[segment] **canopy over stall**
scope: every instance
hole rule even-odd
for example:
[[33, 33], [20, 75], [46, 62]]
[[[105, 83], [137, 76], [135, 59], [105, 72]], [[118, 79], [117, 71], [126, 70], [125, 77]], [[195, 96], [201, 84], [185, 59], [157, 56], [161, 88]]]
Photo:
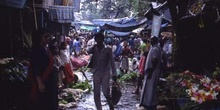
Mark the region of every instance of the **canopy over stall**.
[[97, 28], [97, 26], [91, 22], [89, 21], [85, 21], [87, 20], [83, 21], [79, 21], [71, 22], [71, 26], [75, 27], [76, 30], [81, 30], [82, 29], [83, 30], [92, 31]]
[[71, 6], [58, 6], [52, 5], [54, 6], [51, 6], [47, 9], [49, 9], [49, 20], [54, 21], [60, 23], [71, 23], [74, 19], [74, 8]]
[[156, 12], [162, 16], [162, 22], [159, 28], [161, 27], [161, 28], [165, 27], [169, 24], [171, 23], [171, 17], [169, 7], [167, 6], [167, 2], [165, 2], [157, 5], [159, 6], [155, 8], [155, 7], [149, 9], [145, 14], [145, 16], [141, 17], [133, 16], [135, 17], [128, 17], [117, 19], [97, 19], [93, 20], [93, 23], [99, 26], [100, 26], [101, 29], [106, 30], [111, 33], [118, 36], [126, 36], [133, 32], [137, 32], [138, 27], [140, 32], [142, 30], [145, 28], [146, 29], [151, 29], [152, 27], [152, 17], [155, 13], [152, 12]]
[[106, 30], [106, 31], [115, 35], [116, 36], [127, 36], [131, 34], [133, 30], [134, 30], [141, 27], [146, 24], [147, 20], [147, 18], [143, 17], [124, 17], [126, 18], [114, 19], [95, 19], [92, 21], [95, 25], [99, 26], [102, 30]]
[[98, 26], [102, 26], [106, 24], [113, 23], [111, 22], [116, 22], [121, 21], [119, 20], [124, 18], [119, 18], [121, 19], [94, 19], [93, 18], [92, 23]]
[[147, 22], [147, 18], [143, 17], [131, 17], [133, 18], [123, 19], [122, 19], [117, 22], [107, 23], [102, 26], [101, 25], [101, 29], [110, 30], [122, 32], [130, 32], [134, 30], [135, 29], [139, 28], [139, 27]]
[[133, 32], [122, 32], [110, 30], [107, 30], [107, 32], [114, 34], [116, 36], [121, 36], [119, 37], [126, 36], [127, 36], [131, 34]]

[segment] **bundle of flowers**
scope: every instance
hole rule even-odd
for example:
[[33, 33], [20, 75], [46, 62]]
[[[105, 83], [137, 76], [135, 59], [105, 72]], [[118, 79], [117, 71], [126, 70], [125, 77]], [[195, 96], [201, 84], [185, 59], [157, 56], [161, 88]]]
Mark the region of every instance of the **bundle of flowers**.
[[204, 75], [198, 75], [192, 72], [188, 71], [183, 71], [185, 72], [175, 74], [171, 74], [171, 75], [167, 77], [167, 80], [180, 86], [184, 91], [186, 95], [187, 96], [193, 101], [199, 104], [209, 101], [216, 100], [218, 95], [220, 92], [220, 82], [214, 79], [212, 79]]
[[13, 57], [9, 58], [4, 58], [0, 59], [0, 65], [6, 64], [10, 62], [11, 60], [15, 60], [14, 59]]

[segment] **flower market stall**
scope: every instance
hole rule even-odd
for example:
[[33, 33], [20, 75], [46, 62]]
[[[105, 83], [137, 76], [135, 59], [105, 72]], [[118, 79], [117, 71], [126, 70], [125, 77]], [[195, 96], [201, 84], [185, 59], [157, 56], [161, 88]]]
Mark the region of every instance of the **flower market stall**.
[[160, 98], [162, 98], [162, 100], [166, 100], [175, 99], [175, 100], [178, 104], [180, 109], [183, 110], [219, 110], [220, 108], [220, 82], [216, 79], [212, 77], [205, 75], [200, 75], [189, 71], [185, 71], [181, 73], [173, 73], [166, 77], [166, 83], [160, 95]]

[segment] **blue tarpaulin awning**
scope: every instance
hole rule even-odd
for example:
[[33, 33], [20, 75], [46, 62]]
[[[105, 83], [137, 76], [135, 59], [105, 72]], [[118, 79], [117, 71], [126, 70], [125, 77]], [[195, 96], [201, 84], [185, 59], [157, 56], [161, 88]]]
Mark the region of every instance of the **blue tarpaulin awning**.
[[[113, 22], [117, 22], [121, 20], [119, 19], [94, 19], [93, 18], [92, 23], [98, 26], [102, 26], [106, 24], [112, 23]], [[122, 17], [121, 19], [123, 19]]]
[[141, 18], [137, 18], [131, 17], [133, 18], [126, 19], [122, 19], [117, 22], [115, 22], [107, 23], [100, 27], [102, 28], [100, 29], [109, 30], [123, 32], [129, 32], [133, 31], [133, 30], [138, 28], [147, 22], [147, 18], [143, 17]]
[[110, 30], [107, 30], [107, 32], [114, 34], [116, 36], [127, 36], [131, 34], [131, 32], [122, 32]]
[[95, 29], [98, 27], [96, 25], [89, 21], [82, 20], [84, 21], [79, 21], [71, 22], [71, 25], [75, 27], [77, 29], [89, 30], [90, 31]]
[[[152, 20], [147, 18], [148, 17], [124, 17], [126, 18], [116, 19], [97, 19], [93, 20], [93, 23], [96, 25], [101, 26], [99, 27], [103, 30], [106, 30], [111, 33], [117, 36], [126, 36], [130, 34], [133, 30], [140, 28], [144, 28], [151, 29], [152, 25]], [[170, 11], [168, 7], [164, 6], [163, 11], [161, 14], [163, 14], [162, 19], [161, 28], [165, 27], [172, 22], [171, 20]]]

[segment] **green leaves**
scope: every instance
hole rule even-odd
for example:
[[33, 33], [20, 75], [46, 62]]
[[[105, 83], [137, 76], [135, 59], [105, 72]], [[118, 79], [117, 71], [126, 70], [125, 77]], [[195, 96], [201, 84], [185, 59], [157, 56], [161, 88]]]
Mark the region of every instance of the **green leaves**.
[[218, 67], [214, 68], [217, 70], [213, 71], [212, 75], [214, 79], [220, 80], [220, 68]]
[[119, 80], [123, 82], [124, 81], [131, 81], [136, 79], [137, 75], [137, 73], [135, 72], [130, 72], [132, 73], [123, 74], [125, 75], [121, 76]]
[[71, 88], [76, 89], [80, 89], [84, 90], [89, 89], [90, 92], [92, 89], [91, 83], [90, 85], [88, 81], [83, 81], [85, 82], [81, 82], [75, 83], [70, 85]]

